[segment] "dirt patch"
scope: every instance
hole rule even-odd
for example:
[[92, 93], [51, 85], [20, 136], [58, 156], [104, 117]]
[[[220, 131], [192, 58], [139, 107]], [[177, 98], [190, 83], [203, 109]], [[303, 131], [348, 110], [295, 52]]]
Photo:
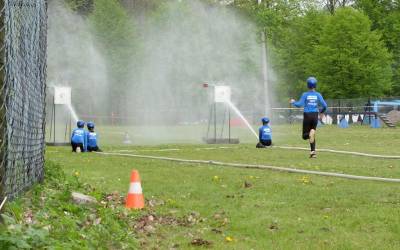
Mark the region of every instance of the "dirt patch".
[[133, 227], [136, 231], [150, 234], [155, 232], [157, 227], [161, 225], [174, 226], [183, 226], [188, 227], [204, 221], [205, 221], [205, 218], [201, 218], [199, 213], [195, 212], [192, 212], [184, 217], [178, 218], [168, 215], [157, 215], [153, 213], [144, 215], [138, 219], [136, 221]]
[[212, 244], [212, 242], [210, 241], [199, 238], [196, 238], [192, 240], [190, 244], [193, 246], [211, 246]]
[[211, 228], [211, 231], [218, 234], [222, 234], [223, 232], [223, 231], [217, 228], [213, 228], [212, 230]]
[[277, 223], [273, 223], [268, 227], [270, 231], [277, 231], [279, 228]]
[[121, 206], [121, 205], [125, 204], [125, 197], [120, 194], [121, 193], [114, 191], [116, 192], [102, 194], [104, 195], [103, 196], [100, 202], [104, 207], [109, 207], [114, 208], [117, 206]]
[[243, 186], [245, 187], [243, 188], [249, 188], [253, 186], [250, 182], [246, 181], [245, 181]]
[[134, 229], [139, 232], [146, 233], [154, 233], [155, 231], [155, 227], [161, 224], [172, 225], [178, 225], [178, 220], [172, 217], [167, 217], [157, 216], [154, 214], [148, 214], [139, 218], [136, 222], [134, 226]]
[[161, 206], [165, 204], [165, 201], [164, 200], [152, 198], [153, 199], [146, 200], [146, 204], [147, 202], [148, 207], [153, 208], [157, 206]]

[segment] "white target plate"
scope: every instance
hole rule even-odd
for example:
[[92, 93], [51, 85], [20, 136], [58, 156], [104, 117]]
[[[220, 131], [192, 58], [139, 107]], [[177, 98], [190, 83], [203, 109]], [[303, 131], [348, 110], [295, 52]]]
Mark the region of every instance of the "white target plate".
[[71, 104], [71, 88], [69, 87], [54, 87], [54, 104], [67, 105]]
[[215, 102], [219, 103], [229, 101], [231, 100], [231, 88], [228, 86], [215, 86], [214, 99]]

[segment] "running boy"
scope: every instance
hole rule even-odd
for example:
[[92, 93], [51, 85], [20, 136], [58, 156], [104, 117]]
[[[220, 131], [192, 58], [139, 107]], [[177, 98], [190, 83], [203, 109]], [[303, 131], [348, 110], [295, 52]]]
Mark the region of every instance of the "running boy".
[[72, 151], [75, 152], [77, 152], [77, 148], [79, 148], [81, 153], [86, 151], [86, 143], [87, 145], [86, 137], [86, 133], [87, 133], [84, 129], [85, 122], [80, 120], [80, 121], [77, 122], [77, 128], [76, 128], [72, 131], [71, 140]]
[[[297, 107], [304, 107], [303, 120], [303, 129], [302, 138], [305, 140], [309, 139], [311, 151], [310, 154], [310, 158], [316, 158], [316, 149], [315, 151], [316, 145], [315, 138], [316, 130], [318, 123], [318, 119], [319, 113], [323, 114], [327, 109], [327, 105], [323, 98], [321, 94], [315, 90], [317, 85], [317, 79], [314, 77], [309, 77], [307, 80], [307, 86], [309, 91], [303, 93], [299, 101], [296, 102], [294, 99], [291, 99], [290, 103]], [[323, 107], [319, 110], [319, 105]]]
[[270, 120], [266, 117], [265, 117], [261, 119], [263, 126], [262, 125], [259, 129], [259, 142], [256, 147], [259, 148], [263, 148], [267, 146], [271, 146], [272, 144], [272, 132], [270, 126], [268, 125]]
[[87, 134], [87, 148], [88, 152], [97, 151], [97, 152], [101, 152], [101, 151], [97, 144], [98, 136], [96, 132], [94, 130], [95, 124], [92, 122], [88, 122], [87, 125], [88, 130], [89, 130]]

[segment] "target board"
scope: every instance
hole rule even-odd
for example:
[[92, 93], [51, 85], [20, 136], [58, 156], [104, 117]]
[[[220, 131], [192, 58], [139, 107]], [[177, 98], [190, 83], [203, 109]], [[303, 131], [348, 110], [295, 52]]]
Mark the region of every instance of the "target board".
[[214, 99], [215, 102], [218, 103], [229, 101], [231, 100], [231, 88], [228, 86], [215, 86]]
[[71, 103], [71, 88], [69, 87], [54, 87], [54, 104], [63, 105], [70, 105]]

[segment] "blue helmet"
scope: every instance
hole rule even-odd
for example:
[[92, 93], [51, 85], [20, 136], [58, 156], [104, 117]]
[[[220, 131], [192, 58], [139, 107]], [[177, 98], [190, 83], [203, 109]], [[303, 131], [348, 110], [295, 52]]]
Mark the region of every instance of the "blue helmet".
[[312, 88], [316, 88], [317, 84], [317, 79], [314, 77], [309, 77], [307, 80], [307, 87], [311, 89]]
[[85, 124], [85, 122], [81, 120], [77, 121], [77, 127], [79, 128], [83, 128]]
[[87, 125], [88, 130], [89, 129], [93, 129], [95, 126], [94, 122], [88, 122]]
[[261, 119], [262, 123], [265, 124], [270, 122], [269, 118], [265, 117]]

